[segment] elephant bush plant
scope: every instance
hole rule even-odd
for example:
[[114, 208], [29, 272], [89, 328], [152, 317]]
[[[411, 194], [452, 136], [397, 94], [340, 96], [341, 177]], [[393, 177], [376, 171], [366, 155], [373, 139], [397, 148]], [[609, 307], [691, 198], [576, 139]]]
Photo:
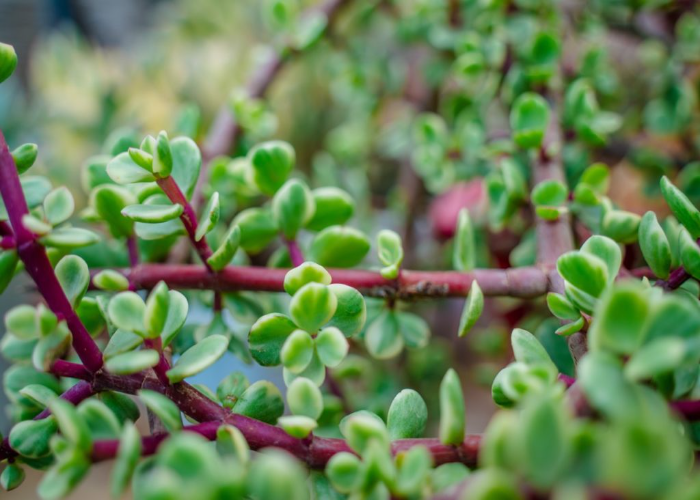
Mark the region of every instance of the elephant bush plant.
[[[693, 2], [662, 0], [568, 2], [549, 0], [326, 0], [301, 14], [295, 0], [273, 0], [259, 6], [276, 35], [274, 55], [255, 71], [245, 92], [236, 92], [202, 138], [196, 111], [169, 132], [116, 131], [102, 154], [87, 159], [82, 171], [85, 205], [77, 214], [72, 186], [55, 186], [32, 168], [40, 152], [35, 144], [8, 144], [0, 131], [0, 291], [25, 274], [42, 299], [9, 310], [0, 349], [12, 366], [2, 376], [13, 426], [0, 445], [1, 484], [7, 491], [20, 487], [28, 468], [43, 471], [37, 494], [46, 500], [67, 496], [99, 461], [113, 461], [108, 491], [116, 499], [130, 491], [137, 499], [546, 499], [700, 499], [700, 477], [693, 463], [700, 440], [700, 253], [699, 168], [700, 13]], [[326, 50], [336, 69], [325, 82], [346, 120], [329, 133], [326, 151], [317, 151], [312, 168], [291, 143], [272, 137], [276, 118], [263, 99], [286, 65]], [[434, 349], [445, 338], [481, 344], [481, 352], [502, 352], [490, 323], [501, 324], [506, 315], [512, 330], [506, 365], [486, 377], [497, 411], [482, 434], [466, 434], [467, 417], [476, 409], [465, 395], [461, 377], [471, 359]], [[367, 180], [382, 184], [382, 169], [368, 167], [374, 154], [394, 160], [413, 188], [384, 208], [407, 219], [376, 217]], [[216, 388], [187, 381], [225, 359], [226, 374]], [[280, 383], [248, 379], [241, 366], [279, 367]], [[451, 241], [440, 247], [414, 225], [427, 198], [435, 238]], [[18, 61], [11, 45], [0, 44], [0, 82], [11, 76]], [[431, 325], [417, 304], [422, 297], [435, 300], [442, 320]], [[634, 51], [633, 71], [620, 61], [613, 42]], [[418, 53], [418, 60], [394, 58], [388, 46]], [[463, 300], [454, 322], [446, 298]]]

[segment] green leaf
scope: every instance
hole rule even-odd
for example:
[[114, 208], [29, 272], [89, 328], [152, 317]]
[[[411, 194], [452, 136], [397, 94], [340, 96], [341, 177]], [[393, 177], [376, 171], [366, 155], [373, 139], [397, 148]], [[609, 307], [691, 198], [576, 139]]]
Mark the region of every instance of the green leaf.
[[389, 409], [387, 417], [387, 427], [391, 440], [419, 438], [423, 436], [426, 428], [428, 417], [428, 412], [426, 404], [420, 394], [411, 389], [404, 389], [394, 398]]
[[130, 396], [111, 391], [102, 391], [97, 396], [116, 416], [120, 423], [124, 423], [128, 420], [133, 422], [137, 421], [140, 416], [140, 412], [139, 408]]
[[700, 277], [700, 248], [695, 240], [690, 235], [688, 231], [683, 229], [680, 233], [679, 238], [679, 253], [680, 261], [686, 271], [692, 276], [697, 279]]
[[569, 454], [569, 448], [565, 417], [560, 403], [550, 397], [529, 402], [522, 411], [520, 419], [519, 463], [523, 465], [528, 478], [537, 486], [544, 489], [552, 486], [566, 468]]
[[517, 145], [522, 148], [536, 148], [540, 147], [543, 141], [545, 133], [549, 123], [550, 115], [549, 107], [544, 98], [537, 94], [527, 92], [522, 94], [514, 101], [510, 117], [510, 122], [513, 133], [513, 138]]
[[250, 384], [246, 376], [240, 372], [233, 372], [222, 380], [217, 387], [216, 393], [217, 397], [222, 403], [224, 407], [231, 408], [242, 394], [250, 385]]
[[107, 291], [126, 291], [129, 287], [129, 282], [127, 278], [119, 272], [111, 270], [104, 270], [97, 273], [93, 278], [93, 284], [99, 289]]
[[452, 260], [454, 269], [465, 272], [471, 271], [476, 266], [476, 245], [474, 231], [468, 209], [462, 208], [459, 213], [456, 232], [455, 234]]
[[341, 452], [332, 456], [327, 465], [325, 471], [328, 477], [335, 489], [342, 493], [350, 493], [356, 490], [362, 480], [362, 472], [363, 470], [362, 463], [356, 455], [346, 452]]
[[458, 375], [453, 369], [449, 369], [446, 373], [440, 385], [440, 421], [439, 436], [441, 443], [449, 445], [461, 445], [464, 439], [465, 429], [465, 406], [461, 384]]
[[397, 481], [398, 485], [397, 490], [404, 495], [417, 495], [421, 493], [427, 481], [433, 466], [433, 458], [429, 450], [424, 445], [419, 445], [411, 448], [403, 457], [400, 466]]
[[46, 218], [49, 223], [54, 226], [68, 220], [73, 213], [75, 207], [75, 203], [72, 195], [66, 187], [60, 187], [50, 192], [44, 200], [44, 209]]
[[668, 278], [670, 271], [672, 258], [670, 245], [665, 233], [658, 221], [654, 212], [648, 211], [642, 218], [639, 228], [639, 244], [644, 258], [656, 276], [662, 279]]
[[182, 421], [179, 408], [167, 397], [157, 392], [149, 390], [141, 390], [137, 392], [139, 398], [149, 410], [153, 412], [162, 422], [166, 429], [170, 432], [176, 432], [182, 428]]
[[553, 180], [547, 180], [539, 183], [534, 187], [531, 196], [531, 200], [535, 206], [547, 206], [558, 207], [564, 204], [568, 198], [568, 189], [562, 182]]
[[557, 260], [557, 270], [565, 280], [581, 290], [597, 298], [606, 287], [608, 282], [608, 268], [603, 260], [591, 254], [580, 251], [572, 251], [564, 254]]
[[23, 174], [33, 166], [38, 156], [38, 147], [36, 144], [28, 143], [18, 147], [11, 152], [14, 161], [19, 174]]
[[335, 314], [325, 327], [337, 327], [346, 337], [350, 337], [360, 332], [365, 325], [367, 314], [365, 300], [361, 293], [355, 289], [346, 285], [340, 284], [332, 284], [327, 287], [337, 297], [337, 305]]
[[677, 187], [673, 185], [667, 177], [663, 176], [660, 183], [662, 193], [667, 203], [680, 223], [688, 230], [694, 239], [700, 238], [700, 212], [693, 204], [686, 195], [681, 192]]
[[319, 283], [323, 285], [331, 285], [331, 276], [326, 269], [313, 262], [305, 262], [285, 274], [284, 284], [284, 288], [287, 293], [292, 296], [305, 285], [309, 283]]
[[39, 420], [29, 420], [17, 423], [11, 430], [9, 436], [9, 445], [22, 456], [32, 458], [38, 458], [46, 456], [50, 453], [50, 449], [49, 442], [56, 432], [58, 428], [55, 418], [51, 416], [47, 418]]
[[214, 271], [221, 271], [230, 263], [239, 247], [241, 239], [241, 231], [239, 225], [232, 224], [222, 243], [207, 261]]
[[310, 363], [314, 352], [314, 342], [310, 334], [303, 330], [295, 330], [292, 334], [288, 336], [282, 347], [280, 354], [281, 361], [285, 368], [293, 373], [297, 374], [303, 371]]
[[295, 415], [301, 415], [316, 420], [320, 417], [323, 411], [323, 398], [320, 390], [315, 383], [308, 379], [302, 377], [294, 379], [287, 389], [287, 401], [291, 412]]
[[66, 354], [71, 345], [72, 337], [70, 332], [67, 327], [61, 327], [56, 329], [47, 335], [42, 336], [32, 352], [32, 363], [37, 370], [48, 372], [55, 360]]
[[284, 184], [275, 194], [272, 201], [272, 213], [276, 224], [284, 237], [288, 240], [294, 240], [300, 230], [312, 217], [316, 209], [313, 197], [306, 184], [296, 179], [291, 179]]
[[173, 158], [168, 137], [165, 131], [160, 131], [156, 139], [155, 151], [153, 151], [152, 170], [154, 174], [161, 178], [167, 177], [171, 174], [173, 167]]
[[267, 247], [278, 235], [278, 228], [270, 211], [266, 209], [258, 208], [250, 208], [242, 211], [234, 219], [233, 224], [238, 225], [240, 229], [240, 246], [246, 251], [253, 254], [258, 253]]
[[682, 365], [688, 356], [688, 350], [685, 342], [681, 339], [677, 337], [662, 337], [654, 340], [644, 345], [636, 352], [632, 356], [626, 365], [624, 371], [625, 376], [632, 381], [636, 381], [648, 379], [661, 374], [670, 372]]
[[0, 43], [0, 83], [1, 83], [8, 79], [13, 73], [17, 65], [17, 56], [13, 46], [5, 43]]
[[220, 213], [219, 196], [218, 192], [214, 192], [210, 198], [202, 214], [198, 223], [195, 239], [199, 241], [208, 233], [213, 229], [218, 222], [220, 217]]
[[111, 337], [103, 353], [105, 360], [107, 360], [116, 356], [133, 350], [143, 343], [143, 337], [132, 332], [120, 329], [118, 329]]
[[458, 330], [458, 336], [462, 337], [466, 335], [476, 323], [481, 315], [484, 305], [484, 301], [483, 292], [475, 279], [471, 285], [469, 294], [462, 313]]
[[625, 354], [631, 354], [637, 350], [644, 340], [644, 326], [650, 312], [650, 308], [645, 290], [640, 286], [632, 284], [617, 285], [601, 299], [595, 312], [595, 318], [588, 333], [589, 346], [590, 350], [609, 350], [616, 353]]
[[155, 366], [159, 360], [159, 353], [151, 349], [145, 349], [143, 350], [127, 352], [115, 355], [105, 361], [105, 367], [108, 372], [117, 375], [127, 375], [137, 373]]
[[620, 246], [611, 239], [604, 236], [597, 235], [593, 235], [585, 241], [581, 248], [581, 252], [591, 254], [603, 260], [607, 266], [608, 276], [608, 283], [613, 282], [617, 276], [619, 272], [622, 260], [622, 256]]
[[49, 407], [53, 416], [55, 417], [58, 427], [62, 435], [69, 441], [85, 453], [89, 453], [92, 449], [92, 439], [90, 435], [89, 429], [83, 418], [72, 404], [60, 398], [56, 398], [49, 403]]
[[196, 143], [188, 137], [178, 137], [169, 141], [173, 164], [171, 175], [174, 179], [188, 200], [192, 198], [199, 175], [202, 163], [201, 153]]
[[19, 261], [19, 258], [15, 250], [9, 250], [7, 251], [0, 251], [0, 293], [4, 292], [14, 276], [15, 270]]
[[307, 228], [313, 231], [319, 231], [331, 226], [344, 224], [352, 217], [355, 207], [355, 203], [351, 196], [346, 192], [336, 187], [324, 187], [316, 189], [311, 192], [314, 201], [315, 209], [313, 216], [306, 224]]
[[547, 294], [547, 304], [549, 309], [553, 315], [560, 319], [575, 321], [581, 317], [580, 313], [571, 303], [567, 298], [559, 294], [551, 292]]
[[311, 432], [318, 427], [317, 421], [312, 418], [300, 415], [293, 415], [291, 416], [281, 416], [278, 420], [278, 425], [289, 435], [298, 439], [302, 439], [308, 437]]
[[387, 279], [397, 279], [399, 271], [404, 255], [402, 245], [401, 237], [393, 231], [387, 230], [382, 230], [377, 234], [378, 256], [380, 261], [385, 267], [380, 271], [383, 277]]
[[28, 340], [36, 338], [40, 333], [36, 319], [36, 309], [28, 305], [21, 305], [13, 308], [8, 311], [5, 316], [5, 326], [7, 330], [16, 336], [21, 339]]
[[178, 218], [183, 213], [183, 206], [178, 204], [162, 205], [153, 204], [149, 205], [145, 204], [138, 204], [127, 206], [121, 210], [121, 214], [125, 217], [137, 222], [148, 223], [157, 223], [164, 222]]
[[111, 477], [110, 486], [110, 493], [113, 498], [120, 498], [126, 489], [141, 456], [142, 446], [141, 437], [135, 425], [128, 421], [122, 430], [118, 450]]
[[170, 295], [167, 285], [161, 280], [151, 292], [146, 301], [146, 306], [144, 314], [144, 321], [147, 338], [155, 338], [160, 336], [163, 330], [168, 317], [168, 311], [170, 307]]
[[350, 448], [359, 454], [363, 455], [373, 440], [388, 452], [390, 443], [389, 435], [385, 425], [381, 418], [371, 412], [365, 411], [358, 411], [343, 418], [340, 423], [340, 430]]
[[112, 235], [118, 238], [127, 237], [133, 234], [133, 229], [134, 225], [132, 220], [125, 217], [121, 214], [122, 210], [127, 206], [134, 205], [137, 201], [134, 195], [129, 191], [123, 187], [112, 185], [100, 185], [92, 191], [90, 199], [90, 205], [97, 213], [102, 220], [106, 221]]
[[294, 168], [295, 160], [295, 152], [291, 145], [282, 141], [269, 141], [260, 144], [249, 151], [248, 158], [253, 170], [253, 178], [255, 183], [261, 192], [268, 195], [273, 195], [285, 182]]
[[6, 491], [10, 491], [15, 489], [21, 485], [25, 477], [24, 469], [15, 463], [9, 463], [5, 468], [0, 476], [0, 486]]
[[319, 386], [324, 382], [326, 374], [326, 368], [320, 360], [318, 354], [314, 351], [311, 361], [307, 367], [301, 372], [297, 374], [291, 372], [285, 368], [283, 370], [283, 376], [284, 380], [287, 385], [291, 384], [296, 378], [308, 378]]
[[372, 321], [367, 328], [364, 339], [368, 351], [375, 359], [388, 359], [394, 357], [400, 353], [404, 346], [404, 340], [400, 333], [398, 321], [393, 311], [384, 311]]
[[278, 388], [270, 382], [262, 380], [254, 383], [246, 389], [233, 407], [234, 412], [240, 414], [274, 425], [279, 417], [284, 413], [284, 404], [282, 396]]
[[[303, 500], [309, 500], [309, 493], [307, 481], [307, 472], [291, 455], [281, 450], [267, 449], [252, 461], [250, 470], [247, 477], [248, 486], [251, 497], [260, 500], [278, 500], [284, 498]], [[270, 480], [270, 471], [274, 471], [274, 480]]]
[[167, 347], [173, 340], [184, 324], [187, 318], [189, 309], [189, 305], [187, 300], [183, 294], [175, 290], [169, 290], [169, 304], [165, 321], [161, 330], [161, 335], [163, 347]]
[[430, 481], [433, 487], [434, 491], [439, 492], [443, 491], [465, 480], [470, 474], [469, 469], [464, 464], [456, 462], [458, 463], [449, 463], [438, 466], [432, 471]]
[[131, 159], [138, 165], [142, 168], [151, 172], [153, 171], [153, 155], [138, 148], [134, 147], [129, 147], [127, 151]]
[[399, 312], [395, 314], [398, 321], [399, 330], [403, 338], [405, 345], [410, 348], [420, 348], [424, 347], [428, 344], [431, 334], [429, 325], [424, 319], [417, 315], [406, 312]]
[[172, 383], [176, 383], [203, 371], [219, 359], [226, 351], [228, 347], [228, 339], [222, 335], [212, 335], [202, 340], [183, 353], [171, 369], [167, 371], [168, 378]]
[[280, 364], [280, 353], [283, 345], [288, 337], [297, 327], [293, 321], [286, 316], [278, 313], [274, 313], [263, 316], [252, 325], [248, 338], [251, 354], [257, 363], [263, 366], [275, 366]]
[[88, 288], [90, 281], [90, 274], [88, 266], [82, 258], [73, 255], [69, 255], [62, 258], [56, 266], [55, 271], [57, 277], [66, 296], [71, 304], [75, 307], [79, 304]]
[[43, 477], [37, 489], [37, 493], [42, 500], [55, 500], [67, 496], [79, 483], [89, 470], [90, 466], [90, 461], [81, 451], [75, 448], [68, 448], [62, 455], [59, 460]]
[[637, 241], [639, 228], [641, 219], [637, 214], [620, 210], [608, 210], [603, 217], [601, 228], [603, 234], [621, 243], [628, 244]]
[[227, 459], [234, 459], [238, 464], [243, 465], [247, 464], [250, 460], [250, 448], [243, 434], [235, 427], [231, 425], [221, 425], [217, 431], [216, 447], [219, 454]]
[[49, 402], [59, 395], [51, 389], [43, 385], [37, 384], [30, 384], [20, 390], [20, 394], [29, 399], [40, 407], [47, 407]]
[[79, 404], [77, 408], [79, 414], [85, 422], [93, 439], [113, 439], [118, 437], [121, 432], [121, 425], [115, 414], [109, 408], [106, 404], [97, 399], [87, 399]]
[[109, 319], [117, 328], [141, 334], [145, 334], [145, 328], [144, 319], [146, 311], [146, 306], [142, 298], [134, 292], [128, 291], [117, 294], [109, 302], [108, 311]]
[[318, 334], [315, 340], [316, 351], [322, 363], [329, 368], [333, 368], [339, 365], [345, 358], [349, 349], [349, 344], [342, 332], [338, 328], [332, 327], [326, 327]]
[[309, 283], [300, 288], [292, 298], [289, 308], [290, 314], [294, 322], [301, 328], [311, 333], [315, 333], [333, 317], [337, 307], [337, 297], [329, 290], [328, 286], [317, 283]]
[[585, 318], [579, 317], [578, 319], [572, 322], [566, 323], [560, 327], [555, 330], [555, 334], [563, 336], [568, 336], [579, 331], [584, 327], [585, 323]]
[[370, 243], [367, 237], [361, 232], [353, 228], [337, 226], [333, 226], [323, 230], [315, 236], [310, 248], [310, 255], [312, 260], [325, 267], [335, 267], [346, 268], [353, 267], [360, 263], [368, 252], [370, 248]]
[[52, 226], [48, 224], [36, 217], [32, 215], [27, 214], [22, 217], [22, 225], [29, 231], [36, 235], [43, 236], [47, 234], [52, 230]]
[[515, 359], [520, 362], [530, 366], [539, 365], [544, 365], [553, 368], [555, 373], [558, 371], [551, 358], [545, 349], [536, 337], [525, 329], [515, 328], [511, 335], [511, 344]]
[[114, 157], [107, 165], [107, 173], [112, 180], [118, 184], [123, 184], [121, 185], [136, 183], [149, 182], [156, 181], [152, 173], [135, 163], [127, 151]]
[[41, 239], [42, 244], [49, 247], [53, 247], [61, 249], [71, 249], [85, 247], [95, 244], [100, 240], [99, 236], [91, 231], [81, 228], [64, 227], [55, 229]]

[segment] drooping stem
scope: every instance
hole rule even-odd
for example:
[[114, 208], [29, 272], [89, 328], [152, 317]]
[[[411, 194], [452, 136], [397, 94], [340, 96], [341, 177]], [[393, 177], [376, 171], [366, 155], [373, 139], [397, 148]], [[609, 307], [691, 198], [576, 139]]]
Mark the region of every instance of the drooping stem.
[[[402, 298], [425, 297], [467, 297], [472, 281], [477, 280], [485, 295], [530, 298], [541, 296], [548, 292], [548, 266], [504, 269], [477, 269], [470, 272], [444, 271], [421, 271], [403, 270], [397, 280], [383, 278], [380, 273], [366, 270], [329, 269], [333, 283], [346, 284], [369, 296]], [[288, 270], [245, 266], [229, 266], [214, 275], [201, 266], [187, 265], [143, 264], [133, 269], [120, 271], [139, 289], [151, 289], [162, 280], [171, 288], [209, 290], [225, 292], [245, 290], [254, 291], [283, 292], [284, 278]]]
[[284, 240], [287, 247], [292, 265], [292, 267], [297, 267], [301, 265], [305, 260], [301, 250], [296, 240]]
[[192, 206], [182, 192], [180, 188], [172, 176], [157, 179], [158, 184], [172, 203], [181, 205], [184, 208], [180, 218], [187, 232], [188, 236], [204, 265], [209, 272], [214, 272], [206, 260], [212, 255], [212, 251], [205, 238], [197, 239], [196, 234], [198, 224], [196, 215]]
[[101, 352], [78, 317], [70, 302], [67, 298], [57, 278], [44, 248], [37, 240], [36, 236], [24, 226], [22, 219], [29, 211], [20, 182], [18, 172], [3, 135], [0, 130], [0, 193], [4, 201], [16, 240], [18, 254], [25, 266], [27, 272], [32, 278], [51, 311], [60, 319], [65, 320], [73, 338], [73, 347], [83, 363], [90, 371], [95, 372], [102, 368], [103, 361]]

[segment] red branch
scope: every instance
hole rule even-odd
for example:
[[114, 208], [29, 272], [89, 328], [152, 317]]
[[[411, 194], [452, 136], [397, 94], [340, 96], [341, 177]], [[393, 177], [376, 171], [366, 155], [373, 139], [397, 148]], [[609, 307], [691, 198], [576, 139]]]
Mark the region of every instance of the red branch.
[[[530, 298], [542, 296], [548, 292], [547, 267], [522, 267], [509, 269], [477, 269], [470, 272], [444, 271], [421, 271], [403, 270], [397, 280], [386, 279], [377, 272], [367, 270], [329, 269], [333, 282], [347, 285], [357, 289], [367, 296], [405, 298], [422, 297], [463, 297], [468, 295], [472, 281], [477, 281], [485, 295]], [[244, 290], [253, 291], [283, 292], [284, 277], [289, 270], [257, 267], [229, 266], [214, 275], [198, 265], [143, 264], [133, 269], [120, 270], [137, 289], [151, 289], [162, 280], [171, 288], [209, 290], [224, 292]]]
[[73, 338], [73, 347], [85, 366], [92, 372], [98, 371], [103, 365], [102, 353], [81, 322], [64, 292], [57, 278], [44, 248], [33, 233], [23, 226], [22, 218], [29, 213], [17, 170], [12, 156], [5, 141], [4, 136], [0, 130], [0, 193], [4, 201], [15, 236], [18, 254], [25, 266], [27, 272], [32, 278], [51, 311], [60, 319], [66, 321]]

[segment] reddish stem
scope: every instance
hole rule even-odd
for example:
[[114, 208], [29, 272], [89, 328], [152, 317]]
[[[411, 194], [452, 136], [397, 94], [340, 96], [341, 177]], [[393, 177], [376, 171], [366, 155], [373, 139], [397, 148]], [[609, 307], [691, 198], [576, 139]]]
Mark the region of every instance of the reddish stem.
[[5, 221], [0, 221], [0, 236], [12, 236], [13, 232], [10, 225]]
[[137, 239], [133, 234], [127, 238], [127, 244], [129, 259], [130, 267], [135, 267], [139, 265], [140, 259]]
[[17, 170], [3, 135], [0, 130], [0, 190], [16, 239], [18, 255], [24, 264], [27, 272], [32, 278], [51, 311], [60, 319], [65, 320], [73, 336], [73, 347], [83, 363], [90, 371], [95, 372], [101, 368], [103, 363], [101, 352], [81, 322], [67, 298], [55, 274], [44, 248], [37, 240], [34, 234], [24, 227], [22, 219], [29, 211], [20, 182]]
[[678, 288], [691, 277], [686, 271], [683, 267], [679, 267], [672, 272], [667, 280], [659, 280], [654, 284], [663, 288], [664, 290], [669, 291], [674, 290]]
[[[403, 270], [397, 280], [386, 279], [377, 272], [365, 270], [329, 269], [333, 282], [348, 285], [369, 296], [406, 298], [417, 297], [463, 297], [468, 295], [472, 281], [477, 280], [484, 294], [488, 296], [509, 296], [527, 298], [542, 296], [548, 292], [548, 275], [546, 267], [523, 267], [508, 269], [477, 269], [470, 272], [444, 271], [417, 271]], [[151, 289], [162, 280], [171, 288], [209, 290], [225, 292], [242, 290], [257, 291], [284, 292], [283, 284], [287, 269], [275, 269], [258, 267], [230, 266], [213, 275], [201, 266], [184, 265], [144, 264], [133, 269], [120, 271], [139, 289]]]
[[160, 337], [153, 339], [144, 339], [144, 345], [148, 348], [155, 349], [159, 354], [159, 360], [157, 365], [152, 368], [160, 382], [165, 386], [171, 385], [166, 373], [170, 369], [170, 365], [163, 352], [162, 345], [162, 341]]
[[0, 240], [0, 249], [6, 250], [10, 249], [14, 249], [16, 245], [15, 238], [12, 236], [3, 236]]
[[297, 267], [304, 263], [304, 257], [300, 248], [296, 240], [286, 240], [285, 238], [285, 243], [288, 249], [289, 254], [292, 265], [292, 267]]
[[61, 377], [74, 378], [82, 380], [91, 380], [91, 372], [82, 365], [59, 359], [54, 362], [50, 371], [55, 375]]
[[182, 192], [180, 188], [172, 176], [157, 179], [158, 184], [172, 203], [181, 205], [184, 208], [180, 218], [186, 230], [190, 240], [207, 270], [213, 274], [213, 270], [206, 260], [212, 255], [212, 251], [204, 237], [197, 241], [196, 234], [198, 224], [196, 215], [192, 207]]

